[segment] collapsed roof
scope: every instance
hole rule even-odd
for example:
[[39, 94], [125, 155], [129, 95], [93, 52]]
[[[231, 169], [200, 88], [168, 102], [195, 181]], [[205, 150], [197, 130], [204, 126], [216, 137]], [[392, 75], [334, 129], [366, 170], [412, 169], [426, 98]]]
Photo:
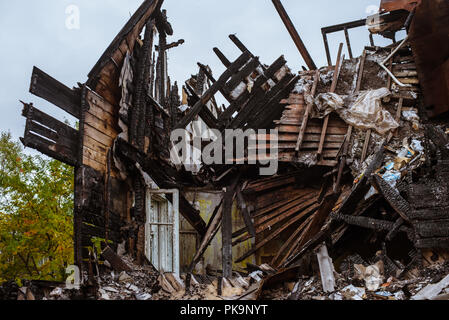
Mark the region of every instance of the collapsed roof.
[[[241, 51], [240, 56], [230, 60], [216, 47], [214, 51], [227, 70], [217, 78], [209, 67], [199, 63], [198, 72], [182, 86], [182, 97], [177, 82], [172, 83], [167, 71], [167, 51], [183, 44], [184, 40], [168, 43], [167, 38], [175, 33], [159, 0], [146, 0], [116, 37], [89, 74], [89, 81], [72, 90], [37, 68], [33, 70], [30, 92], [47, 100], [79, 119], [79, 129], [74, 129], [24, 102], [23, 114], [27, 120], [23, 144], [75, 167], [75, 261], [92, 279], [94, 258], [88, 249], [94, 237], [102, 239], [105, 250], [116, 250], [122, 242], [140, 265], [148, 258], [148, 190], [166, 191], [163, 197], [175, 207], [192, 228], [196, 238], [195, 251], [181, 268], [186, 275], [187, 288], [195, 268], [219, 230], [222, 238], [221, 259], [220, 275], [229, 279], [235, 275], [236, 266], [250, 257], [269, 265], [274, 271], [301, 267], [305, 254], [326, 242], [335, 257], [356, 249], [348, 245], [351, 240], [368, 238], [361, 235], [358, 228], [369, 230], [370, 247], [381, 247], [384, 261], [392, 262], [396, 269], [406, 270], [389, 258], [386, 248], [402, 233], [401, 243], [408, 251], [402, 253], [409, 264], [416, 262], [407, 253], [428, 249], [449, 247], [448, 221], [446, 214], [449, 207], [447, 166], [449, 159], [446, 123], [434, 119], [449, 110], [449, 49], [448, 34], [449, 4], [443, 1], [382, 0], [379, 16], [321, 29], [329, 65], [318, 69], [280, 2], [273, 0], [275, 6], [308, 66], [298, 73], [292, 72], [283, 56], [270, 64], [263, 63], [233, 34], [229, 38]], [[190, 137], [207, 137], [216, 155], [225, 148], [229, 130], [251, 131], [242, 154], [221, 155], [219, 163], [206, 164], [194, 157], [196, 146], [188, 144], [188, 161], [178, 161], [180, 156], [173, 149], [171, 134], [175, 129], [186, 129]], [[370, 35], [378, 33], [394, 41], [387, 47], [376, 47], [372, 35], [360, 58], [353, 55], [348, 29], [369, 26]], [[221, 192], [221, 199], [207, 222], [188, 194], [193, 190]], [[349, 58], [344, 58], [342, 43], [334, 65], [327, 40], [328, 33], [345, 32]], [[280, 162], [277, 172], [272, 177], [260, 177], [258, 171], [267, 161]], [[231, 248], [249, 241], [250, 247], [236, 257]], [[235, 202], [243, 223], [236, 228], [236, 217], [231, 213]], [[407, 31], [407, 37], [397, 43], [395, 34], [403, 29]], [[217, 92], [222, 95], [227, 105], [218, 105]], [[174, 224], [167, 220], [158, 224]]]

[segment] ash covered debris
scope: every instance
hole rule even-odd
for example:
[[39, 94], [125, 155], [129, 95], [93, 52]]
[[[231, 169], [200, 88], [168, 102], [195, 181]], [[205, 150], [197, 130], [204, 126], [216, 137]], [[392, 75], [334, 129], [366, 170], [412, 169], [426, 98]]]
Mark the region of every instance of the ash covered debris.
[[[382, 1], [383, 10], [378, 16], [323, 28], [322, 32], [329, 65], [318, 69], [279, 0], [272, 0], [309, 69], [296, 73], [289, 68], [283, 55], [268, 66], [251, 52], [235, 34], [228, 37], [242, 53], [232, 61], [217, 48], [213, 50], [226, 69], [222, 75], [215, 75], [209, 66], [199, 63], [197, 73], [181, 85], [168, 77], [167, 57], [183, 40], [169, 44], [168, 38], [175, 33], [160, 0], [146, 0], [111, 44], [90, 73], [89, 80], [78, 88], [70, 89], [36, 68], [33, 72], [32, 93], [50, 101], [81, 120], [79, 130], [72, 129], [29, 104], [25, 104], [23, 115], [28, 119], [23, 144], [75, 167], [75, 261], [84, 275], [82, 288], [78, 293], [68, 292], [59, 287], [44, 296], [48, 299], [73, 298], [150, 300], [159, 299], [314, 299], [318, 300], [407, 299], [445, 299], [447, 295], [447, 250], [449, 246], [449, 134], [447, 94], [447, 35], [426, 24], [436, 16], [448, 19], [449, 7], [443, 0], [420, 2], [391, 10], [393, 1]], [[250, 134], [243, 154], [233, 153], [228, 162], [209, 164], [198, 159], [199, 148], [189, 143], [187, 161], [179, 162], [170, 137], [174, 129], [186, 129], [186, 135], [213, 141], [216, 154], [225, 147], [216, 137], [230, 129], [269, 131]], [[353, 52], [348, 30], [368, 25], [370, 42], [359, 57]], [[327, 34], [344, 31], [347, 45], [340, 44], [335, 62], [327, 40]], [[257, 174], [264, 165], [256, 160], [278, 161], [277, 174], [266, 177]], [[8, 284], [3, 288], [5, 297], [27, 296], [28, 290]], [[387, 47], [375, 46], [373, 33], [393, 40]], [[94, 240], [101, 241], [102, 254], [93, 254]], [[426, 46], [440, 49], [434, 55], [423, 54]], [[405, 30], [407, 37], [399, 41], [395, 37]], [[225, 105], [219, 105], [218, 92], [224, 97]], [[430, 39], [423, 30], [436, 33]]]

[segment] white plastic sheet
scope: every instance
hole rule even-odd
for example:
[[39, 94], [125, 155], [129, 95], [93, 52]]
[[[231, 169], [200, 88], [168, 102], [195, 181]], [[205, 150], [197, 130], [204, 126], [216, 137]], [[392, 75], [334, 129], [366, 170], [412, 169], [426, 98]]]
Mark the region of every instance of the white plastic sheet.
[[390, 95], [390, 91], [386, 88], [381, 88], [376, 90], [365, 91], [361, 93], [353, 104], [347, 109], [341, 109], [339, 113], [345, 122], [359, 129], [372, 129], [383, 135], [387, 134], [390, 130], [394, 130], [400, 126], [390, 113], [382, 107], [381, 99]]
[[346, 109], [344, 105], [345, 103], [342, 97], [334, 93], [327, 93], [319, 94], [314, 100], [310, 96], [306, 96], [306, 102], [315, 105], [312, 114], [312, 118], [323, 118], [335, 110], [343, 120], [350, 125], [357, 128], [366, 130], [371, 129], [377, 131], [379, 134], [384, 135], [400, 126], [388, 111], [383, 108], [381, 100], [390, 95], [390, 91], [386, 88], [381, 88], [376, 90], [364, 91], [360, 93], [355, 101]]

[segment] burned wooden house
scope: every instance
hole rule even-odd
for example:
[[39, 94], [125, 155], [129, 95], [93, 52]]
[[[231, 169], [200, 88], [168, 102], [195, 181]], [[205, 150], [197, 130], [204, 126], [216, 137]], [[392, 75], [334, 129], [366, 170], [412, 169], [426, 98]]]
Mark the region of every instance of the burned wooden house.
[[[27, 118], [23, 144], [75, 167], [75, 262], [84, 271], [92, 274], [91, 264], [99, 260], [117, 261], [116, 252], [124, 249], [140, 264], [149, 262], [162, 273], [182, 274], [188, 286], [193, 276], [214, 275], [228, 279], [258, 268], [273, 274], [254, 290], [259, 295], [277, 279], [298, 276], [296, 271], [305, 266], [307, 253], [325, 243], [334, 259], [356, 252], [368, 255], [380, 248], [386, 265], [392, 270], [403, 272], [430, 250], [449, 247], [448, 149], [447, 122], [437, 119], [449, 111], [449, 50], [448, 31], [449, 7], [447, 1], [381, 0], [381, 13], [375, 17], [323, 28], [322, 32], [329, 65], [318, 69], [279, 0], [272, 0], [308, 67], [297, 74], [289, 69], [283, 56], [270, 64], [265, 64], [233, 34], [229, 38], [241, 51], [241, 56], [228, 58], [216, 47], [214, 51], [227, 70], [217, 77], [209, 67], [199, 63], [197, 73], [183, 85], [171, 81], [167, 69], [167, 51], [182, 44], [185, 40], [168, 41], [175, 33], [159, 0], [145, 0], [107, 49], [89, 74], [88, 81], [71, 89], [37, 68], [33, 70], [30, 92], [60, 107], [80, 121], [77, 130], [42, 112], [31, 103], [24, 103], [23, 116]], [[223, 163], [198, 162], [192, 136], [212, 141], [216, 152], [222, 150], [229, 130], [251, 131], [243, 154], [222, 155]], [[190, 138], [188, 161], [178, 162], [180, 155], [173, 151], [171, 132], [184, 128]], [[348, 30], [366, 26], [369, 30], [369, 42], [359, 58], [353, 54]], [[344, 31], [348, 57], [341, 43], [334, 63], [326, 35]], [[258, 170], [268, 161], [279, 162], [275, 175], [261, 177]], [[379, 34], [393, 40], [388, 47], [376, 47], [372, 34]], [[102, 257], [94, 257], [90, 248], [94, 240], [100, 240], [104, 249]], [[397, 43], [395, 34], [405, 29], [407, 36]], [[228, 105], [218, 105], [216, 93], [221, 93]], [[225, 135], [223, 141], [212, 136]]]

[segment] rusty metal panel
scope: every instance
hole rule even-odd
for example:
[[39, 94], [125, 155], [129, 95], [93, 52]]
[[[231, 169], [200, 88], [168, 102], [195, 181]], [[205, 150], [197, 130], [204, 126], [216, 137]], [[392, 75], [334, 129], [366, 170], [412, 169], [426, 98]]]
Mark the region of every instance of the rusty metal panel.
[[404, 9], [405, 10], [412, 11], [415, 6], [420, 4], [422, 0], [383, 0], [381, 1], [380, 10], [383, 12], [387, 12]]

